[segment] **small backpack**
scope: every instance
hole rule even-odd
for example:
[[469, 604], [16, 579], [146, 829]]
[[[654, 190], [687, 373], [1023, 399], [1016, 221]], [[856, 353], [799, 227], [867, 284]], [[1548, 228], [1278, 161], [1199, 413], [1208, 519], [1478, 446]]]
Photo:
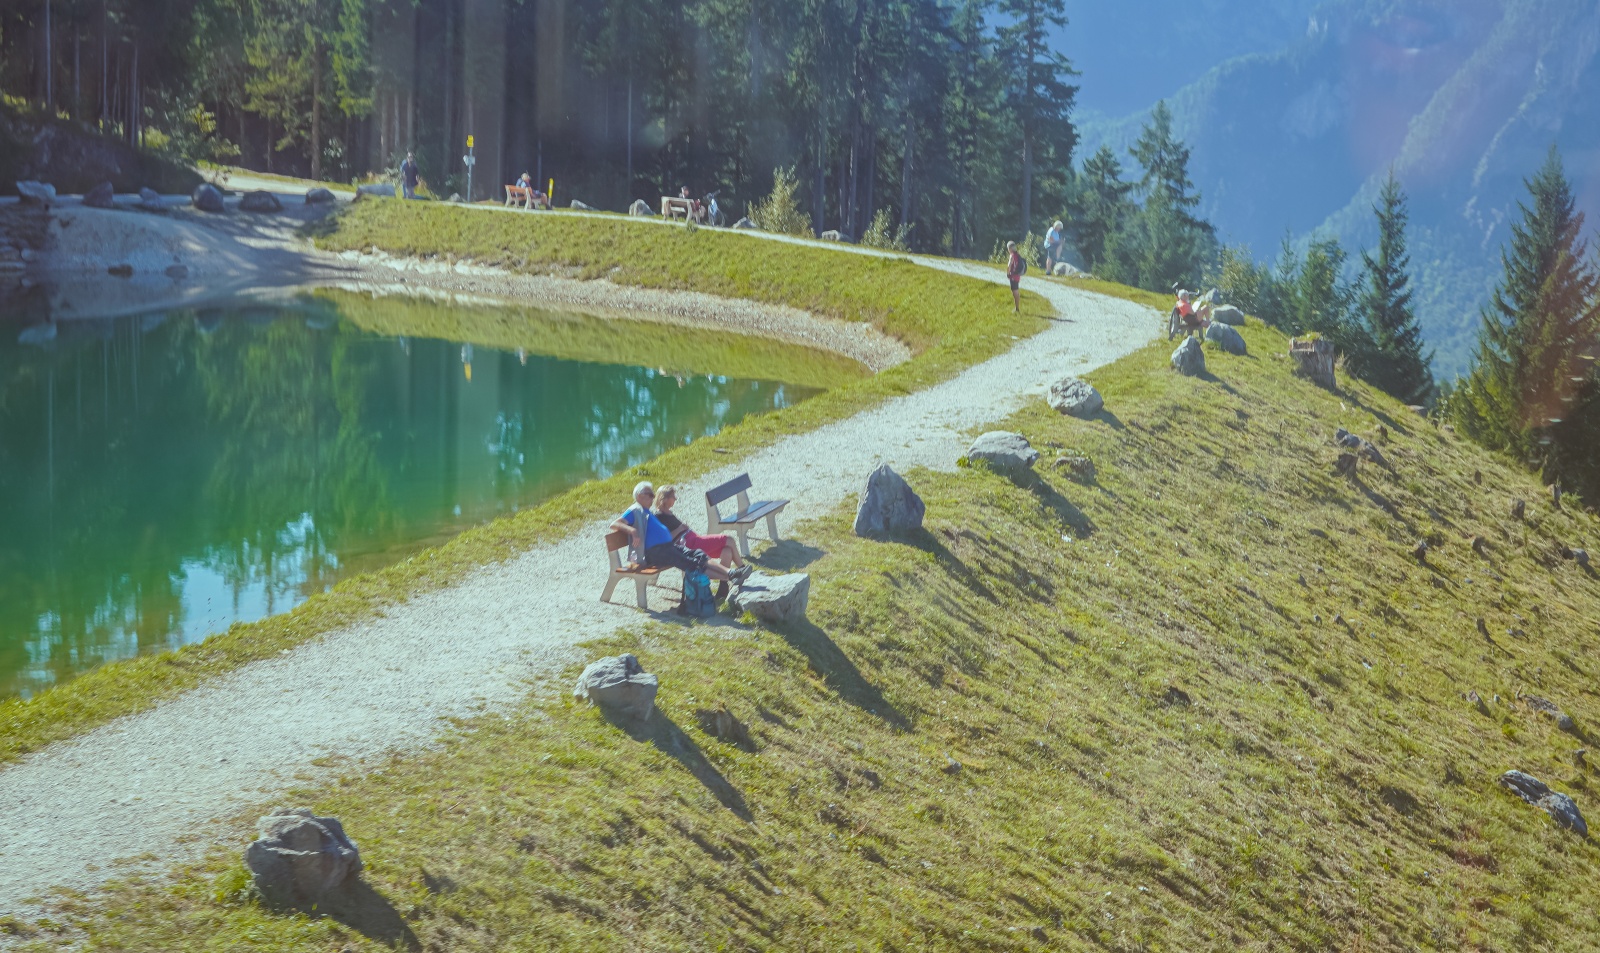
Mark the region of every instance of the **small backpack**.
[[682, 601], [678, 610], [680, 614], [691, 617], [706, 618], [715, 614], [717, 610], [716, 600], [708, 576], [703, 572], [686, 572], [684, 576]]

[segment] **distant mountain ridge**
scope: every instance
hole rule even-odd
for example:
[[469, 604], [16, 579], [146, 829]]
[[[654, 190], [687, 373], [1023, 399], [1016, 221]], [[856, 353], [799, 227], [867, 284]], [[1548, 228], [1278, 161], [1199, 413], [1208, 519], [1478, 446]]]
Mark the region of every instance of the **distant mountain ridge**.
[[[1178, 131], [1193, 148], [1192, 176], [1205, 197], [1204, 209], [1226, 241], [1249, 244], [1258, 258], [1271, 258], [1287, 232], [1302, 241], [1311, 234], [1336, 236], [1351, 251], [1375, 242], [1371, 203], [1391, 166], [1411, 196], [1411, 248], [1419, 314], [1430, 345], [1438, 349], [1434, 371], [1445, 379], [1464, 369], [1476, 334], [1478, 307], [1499, 273], [1499, 251], [1524, 192], [1522, 182], [1538, 167], [1552, 141], [1559, 146], [1591, 234], [1600, 221], [1600, 71], [1600, 0], [1338, 0], [1308, 16], [1306, 32], [1280, 50], [1232, 57], [1169, 96]], [[1105, 143], [1124, 153], [1147, 115], [1144, 110], [1118, 120], [1084, 122], [1082, 155]], [[1283, 3], [1258, 0], [1263, 16], [1280, 16]], [[1248, 2], [1236, 5], [1233, 16], [1248, 15]]]

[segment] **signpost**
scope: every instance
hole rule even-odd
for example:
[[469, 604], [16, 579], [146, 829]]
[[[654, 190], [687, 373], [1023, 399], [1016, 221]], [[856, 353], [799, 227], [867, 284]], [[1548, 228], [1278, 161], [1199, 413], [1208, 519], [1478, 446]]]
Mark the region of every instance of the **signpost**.
[[473, 168], [476, 163], [474, 152], [474, 135], [468, 135], [466, 142], [469, 153], [462, 158], [467, 171], [467, 194], [466, 198], [469, 205], [472, 201], [472, 184]]

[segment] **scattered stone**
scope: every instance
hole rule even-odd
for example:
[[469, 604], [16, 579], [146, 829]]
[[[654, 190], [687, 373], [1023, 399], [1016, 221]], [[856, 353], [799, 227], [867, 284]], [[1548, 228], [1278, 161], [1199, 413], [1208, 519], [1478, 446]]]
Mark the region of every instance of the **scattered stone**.
[[1103, 398], [1093, 386], [1079, 378], [1070, 377], [1062, 379], [1051, 385], [1046, 399], [1051, 407], [1062, 414], [1083, 419], [1091, 419], [1103, 409]]
[[886, 464], [881, 464], [869, 474], [866, 487], [862, 494], [854, 525], [854, 534], [864, 537], [902, 534], [922, 528], [926, 505], [905, 480]]
[[631, 652], [619, 656], [602, 658], [590, 664], [579, 677], [574, 689], [574, 696], [587, 699], [605, 709], [619, 715], [641, 721], [646, 720], [653, 709], [659, 682], [655, 675], [644, 672], [637, 658]]
[[941, 770], [945, 773], [953, 775], [960, 773], [963, 767], [961, 763], [952, 757], [946, 751], [945, 755], [947, 763]]
[[744, 230], [757, 229], [758, 227], [752, 220], [747, 217], [742, 217], [732, 225], [732, 228]]
[[748, 732], [748, 727], [737, 719], [726, 707], [725, 703], [719, 702], [715, 710], [697, 710], [696, 714], [701, 730], [707, 734], [720, 740], [747, 749], [753, 749], [753, 744]]
[[1242, 327], [1245, 322], [1243, 311], [1232, 305], [1221, 305], [1214, 308], [1211, 315], [1212, 322], [1234, 327]]
[[82, 203], [86, 207], [105, 209], [114, 208], [114, 188], [111, 182], [103, 182], [94, 187], [83, 196]]
[[571, 209], [583, 211], [596, 211], [593, 207], [586, 204], [578, 200], [572, 200], [570, 207]]
[[1525, 519], [1526, 505], [1525, 501], [1518, 499], [1513, 502], [1511, 509], [1511, 514], [1514, 519], [1521, 520]]
[[1587, 749], [1583, 748], [1579, 748], [1574, 751], [1573, 758], [1575, 765], [1580, 768], [1586, 767], [1586, 763]]
[[1481, 470], [1475, 470], [1473, 476], [1474, 483], [1481, 486], [1483, 481]]
[[1486, 552], [1486, 541], [1484, 537], [1476, 534], [1473, 538], [1471, 546], [1474, 552], [1483, 556]]
[[1586, 550], [1581, 549], [1572, 549], [1568, 550], [1569, 558], [1573, 560], [1583, 567], [1588, 567], [1590, 563], [1590, 557]]
[[195, 188], [191, 196], [191, 203], [193, 207], [201, 211], [212, 213], [221, 213], [225, 211], [223, 196], [220, 190], [215, 186], [208, 183], [202, 183]]
[[1576, 728], [1574, 719], [1568, 714], [1563, 712], [1556, 715], [1556, 724], [1558, 729], [1564, 732], [1571, 733], [1575, 733]]
[[131, 264], [121, 263], [107, 267], [107, 274], [115, 277], [128, 278], [132, 276], [134, 270]]
[[728, 604], [736, 613], [749, 612], [760, 620], [773, 624], [785, 624], [802, 619], [806, 616], [810, 582], [809, 574], [799, 573], [771, 576], [754, 571], [733, 593]]
[[633, 201], [628, 210], [629, 216], [646, 217], [653, 217], [654, 213], [649, 206], [643, 199]]
[[998, 471], [1014, 476], [1020, 475], [1031, 469], [1038, 460], [1039, 455], [1022, 435], [1003, 431], [989, 431], [977, 438], [968, 451], [968, 459], [973, 462], [983, 461]]
[[1175, 686], [1168, 686], [1164, 694], [1162, 704], [1166, 707], [1189, 707], [1192, 703], [1191, 697], [1183, 690]]
[[54, 185], [31, 180], [17, 181], [16, 186], [21, 204], [47, 207], [55, 202], [57, 194]]
[[259, 837], [245, 849], [245, 865], [253, 874], [255, 886], [270, 904], [278, 906], [315, 904], [362, 870], [358, 847], [347, 837], [338, 819], [317, 817], [307, 808], [278, 808], [258, 821]]
[[1172, 368], [1187, 376], [1198, 376], [1205, 373], [1206, 369], [1204, 353], [1199, 341], [1192, 337], [1186, 337], [1172, 354], [1170, 360]]
[[147, 211], [159, 211], [164, 208], [164, 204], [159, 193], [147, 187], [142, 187], [139, 191], [140, 201], [140, 208]]
[[276, 195], [270, 192], [259, 190], [249, 192], [243, 196], [238, 206], [241, 211], [255, 213], [277, 213], [283, 211], [283, 205]]
[[164, 272], [166, 276], [174, 280], [181, 280], [188, 276], [189, 270], [187, 266], [180, 264], [174, 264], [166, 268]]
[[1242, 336], [1234, 327], [1224, 323], [1218, 323], [1214, 321], [1206, 331], [1206, 340], [1215, 343], [1227, 353], [1241, 356], [1247, 353], [1246, 344]]
[[825, 241], [844, 242], [851, 242], [850, 237], [838, 230], [828, 230], [821, 233], [820, 238]]
[[1321, 338], [1303, 340], [1291, 338], [1290, 356], [1296, 363], [1296, 373], [1309, 379], [1314, 383], [1330, 390], [1336, 389], [1337, 384], [1334, 369], [1335, 349], [1331, 343]]
[[447, 200], [449, 203], [460, 204], [463, 202], [462, 196], [458, 192], [453, 192]]
[[1419, 540], [1411, 551], [1411, 555], [1419, 561], [1425, 561], [1430, 548], [1426, 540]]
[[1487, 716], [1491, 713], [1487, 704], [1479, 694], [1475, 690], [1471, 690], [1467, 695], [1468, 701], [1482, 714]]
[[315, 187], [308, 190], [305, 195], [304, 202], [307, 205], [314, 205], [331, 204], [335, 202], [335, 197], [332, 191], [323, 187]]
[[1067, 469], [1074, 480], [1085, 483], [1092, 483], [1096, 477], [1096, 468], [1092, 460], [1085, 456], [1073, 454], [1065, 454], [1058, 457], [1051, 466], [1055, 469]]
[[1499, 777], [1499, 783], [1527, 803], [1545, 810], [1558, 825], [1573, 831], [1583, 837], [1587, 837], [1587, 825], [1576, 805], [1569, 796], [1552, 790], [1540, 780], [1519, 770], [1511, 770]]
[[1336, 474], [1348, 477], [1353, 475], [1356, 471], [1358, 462], [1356, 455], [1349, 453], [1341, 453], [1336, 462]]

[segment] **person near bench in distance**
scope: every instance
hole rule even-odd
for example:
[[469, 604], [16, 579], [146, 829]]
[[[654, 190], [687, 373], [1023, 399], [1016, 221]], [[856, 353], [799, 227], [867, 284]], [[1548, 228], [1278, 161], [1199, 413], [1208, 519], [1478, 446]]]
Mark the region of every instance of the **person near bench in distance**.
[[[722, 568], [743, 568], [745, 564], [729, 534], [700, 535], [696, 533], [671, 511], [676, 501], [676, 488], [671, 485], [665, 485], [657, 493], [655, 499], [655, 516], [672, 534], [674, 540], [679, 541], [687, 548], [704, 552], [711, 560], [718, 560]], [[719, 583], [716, 595], [719, 600], [727, 595], [727, 583]]]
[[685, 572], [699, 571], [720, 582], [727, 581], [742, 583], [751, 570], [746, 565], [731, 572], [720, 564], [710, 562], [705, 552], [688, 548], [674, 541], [672, 533], [650, 510], [655, 496], [653, 485], [648, 482], [639, 482], [634, 489], [635, 504], [610, 524], [610, 530], [627, 532], [633, 535], [635, 542], [634, 549], [644, 554], [645, 566], [658, 569], [677, 568]]

